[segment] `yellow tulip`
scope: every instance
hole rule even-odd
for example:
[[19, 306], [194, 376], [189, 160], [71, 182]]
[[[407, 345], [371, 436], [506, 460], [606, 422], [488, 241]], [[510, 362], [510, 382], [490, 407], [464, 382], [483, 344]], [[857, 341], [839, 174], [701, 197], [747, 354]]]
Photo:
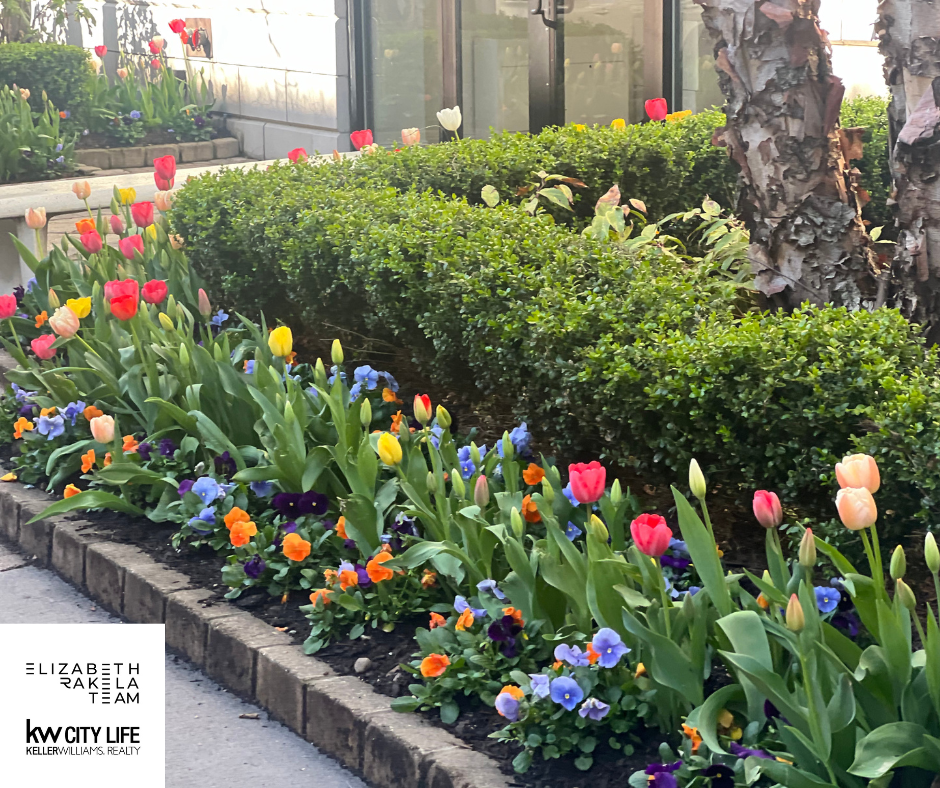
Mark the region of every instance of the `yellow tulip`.
[[611, 128], [621, 130], [625, 129], [626, 125], [625, 120], [621, 118], [617, 118], [611, 122]]
[[136, 190], [133, 188], [127, 188], [125, 189], [119, 189], [119, 192], [122, 204], [127, 205], [132, 204], [136, 202]]
[[157, 230], [156, 226], [152, 224], [146, 228], [145, 232], [149, 238], [153, 241], [157, 241]]
[[80, 319], [87, 317], [90, 313], [91, 309], [91, 297], [83, 297], [85, 298], [72, 299], [68, 299], [66, 304], [71, 311]]
[[158, 318], [161, 325], [166, 331], [170, 331], [174, 330], [174, 325], [172, 321], [168, 315], [162, 312], [160, 312]]
[[268, 344], [270, 349], [275, 356], [284, 358], [292, 352], [292, 333], [290, 328], [285, 326], [280, 326], [272, 331], [269, 335]]
[[397, 438], [390, 433], [386, 432], [381, 435], [378, 440], [377, 449], [380, 459], [387, 465], [398, 465], [402, 460], [403, 455], [401, 446]]
[[799, 599], [796, 594], [791, 594], [786, 611], [785, 616], [786, 624], [788, 629], [793, 632], [800, 632], [805, 626], [805, 619], [804, 612]]

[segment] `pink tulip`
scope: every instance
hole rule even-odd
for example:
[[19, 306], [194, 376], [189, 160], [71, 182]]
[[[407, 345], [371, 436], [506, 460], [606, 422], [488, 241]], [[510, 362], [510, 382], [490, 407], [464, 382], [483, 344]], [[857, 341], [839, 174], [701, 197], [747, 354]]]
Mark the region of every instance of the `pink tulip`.
[[97, 57], [102, 58], [107, 54], [108, 50], [107, 46], [103, 45], [99, 45], [94, 47], [94, 51]]
[[212, 311], [209, 299], [204, 289], [200, 288], [198, 292], [198, 307], [200, 314], [206, 317], [210, 316]]
[[308, 154], [304, 148], [300, 147], [294, 149], [288, 153], [288, 158], [291, 163], [305, 162], [308, 158]]
[[664, 518], [654, 514], [642, 514], [631, 523], [631, 535], [638, 550], [649, 557], [661, 557], [668, 548], [674, 533], [668, 527]]
[[165, 39], [161, 36], [155, 36], [149, 43], [149, 48], [152, 54], [157, 55], [161, 52], [165, 43]]
[[110, 223], [111, 229], [113, 234], [120, 235], [124, 233], [125, 229], [123, 221], [121, 217], [117, 216], [110, 216]]
[[0, 296], [0, 319], [7, 319], [11, 318], [16, 314], [18, 306], [17, 304], [16, 297], [8, 294]]
[[753, 500], [753, 509], [755, 517], [763, 527], [770, 529], [778, 527], [783, 522], [783, 517], [782, 508], [778, 497], [775, 493], [761, 490], [755, 492]]
[[413, 127], [415, 128], [402, 129], [401, 136], [402, 134], [402, 141], [405, 146], [412, 146], [418, 144], [421, 138], [421, 133], [419, 128]]
[[645, 106], [646, 112], [652, 121], [664, 121], [668, 113], [668, 106], [665, 98], [655, 98], [646, 101]]
[[362, 150], [363, 147], [374, 144], [373, 134], [370, 129], [354, 131], [350, 134], [350, 138], [353, 145], [356, 150]]
[[840, 518], [845, 526], [851, 530], [857, 531], [871, 526], [877, 521], [877, 508], [871, 492], [865, 488], [847, 488], [838, 490], [836, 504]]
[[143, 238], [139, 235], [133, 235], [128, 237], [120, 239], [118, 243], [119, 248], [124, 257], [129, 260], [133, 260], [138, 253], [143, 257], [144, 249], [144, 245]]
[[154, 223], [154, 205], [150, 202], [139, 202], [131, 205], [131, 214], [135, 224], [140, 228], [144, 228], [148, 227]]
[[85, 250], [90, 254], [97, 254], [103, 249], [103, 241], [100, 234], [94, 229], [80, 235], [80, 241]]
[[46, 224], [47, 220], [45, 208], [28, 208], [25, 213], [25, 217], [26, 223], [29, 229], [37, 230], [43, 228]]
[[[167, 190], [171, 188], [174, 182], [177, 169], [177, 164], [174, 156], [169, 155], [153, 159], [153, 164], [158, 187], [162, 190]], [[170, 184], [166, 186], [160, 186], [161, 182]]]
[[127, 297], [136, 302], [139, 298], [139, 285], [137, 281], [133, 279], [127, 279], [123, 280], [112, 280], [105, 283], [104, 288], [104, 298], [110, 301], [116, 298], [123, 297]]
[[593, 461], [588, 464], [581, 463], [569, 465], [569, 478], [571, 491], [575, 499], [581, 504], [593, 503], [600, 499], [604, 492], [606, 480], [606, 469], [602, 467], [598, 461]]
[[474, 502], [482, 509], [486, 507], [490, 499], [490, 494], [488, 485], [488, 481], [485, 475], [481, 474], [477, 479], [474, 490]]
[[875, 459], [868, 454], [856, 454], [845, 457], [841, 463], [837, 463], [835, 467], [836, 477], [841, 488], [867, 488], [870, 493], [875, 494], [880, 487], [880, 473]]
[[31, 348], [38, 358], [45, 360], [49, 360], [55, 356], [56, 350], [51, 348], [52, 344], [56, 341], [56, 337], [51, 334], [45, 334], [36, 338], [31, 341]]
[[161, 67], [161, 61], [157, 58], [151, 59], [150, 65], [153, 70], [159, 70]]

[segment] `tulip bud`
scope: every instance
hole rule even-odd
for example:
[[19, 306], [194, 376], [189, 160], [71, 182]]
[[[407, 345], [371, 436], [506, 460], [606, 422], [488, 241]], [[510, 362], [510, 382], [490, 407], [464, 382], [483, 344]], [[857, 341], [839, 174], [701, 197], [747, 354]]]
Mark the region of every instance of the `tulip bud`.
[[334, 339], [333, 344], [332, 342], [331, 356], [333, 364], [340, 365], [344, 363], [344, 354], [342, 346], [338, 339]]
[[318, 358], [315, 365], [314, 372], [314, 381], [317, 386], [321, 388], [326, 388], [327, 384], [327, 377], [324, 365], [322, 359]]
[[464, 498], [466, 493], [466, 486], [459, 470], [457, 469], [452, 469], [450, 476], [453, 490], [459, 498]]
[[511, 512], [511, 523], [512, 529], [516, 537], [520, 539], [524, 536], [525, 530], [523, 519], [518, 509], [514, 507]]
[[802, 631], [805, 626], [805, 619], [803, 610], [800, 601], [796, 594], [792, 594], [786, 609], [786, 622], [787, 628], [796, 633]]
[[189, 354], [187, 348], [185, 344], [181, 344], [179, 353], [180, 357], [181, 364], [184, 366], [188, 366], [190, 362]]
[[447, 410], [441, 405], [437, 405], [436, 411], [437, 423], [444, 429], [449, 429], [452, 423], [452, 418]]
[[610, 496], [611, 503], [615, 506], [618, 506], [622, 499], [622, 490], [619, 479], [615, 479], [611, 487]]
[[479, 449], [474, 442], [471, 442], [470, 455], [475, 467], [479, 468], [481, 464], [481, 454]]
[[36, 230], [42, 229], [46, 224], [47, 220], [45, 208], [28, 208], [25, 213], [25, 220], [29, 229]]
[[763, 527], [769, 529], [777, 528], [782, 523], [783, 517], [782, 509], [777, 494], [767, 491], [759, 490], [754, 493], [753, 504], [753, 510], [756, 518]]
[[550, 507], [553, 503], [555, 498], [555, 490], [548, 478], [547, 477], [542, 480], [541, 488], [542, 486], [542, 495], [546, 502]]
[[936, 539], [932, 533], [928, 532], [925, 541], [925, 550], [924, 548], [925, 561], [930, 572], [936, 576], [940, 572], [940, 547], [938, 547]]
[[367, 429], [371, 426], [372, 418], [372, 410], [371, 401], [367, 398], [365, 398], [360, 408], [360, 421], [363, 428]]
[[816, 564], [817, 555], [814, 536], [811, 528], [807, 528], [804, 533], [799, 548], [799, 561], [800, 565], [806, 568], [811, 568]]
[[588, 529], [593, 537], [606, 544], [609, 538], [609, 532], [606, 526], [600, 518], [596, 515], [592, 514], [588, 522]]
[[906, 571], [906, 557], [902, 546], [898, 544], [891, 557], [889, 568], [890, 575], [893, 580], [900, 580], [904, 575]]
[[[118, 214], [120, 210], [120, 203], [118, 199], [112, 197], [112, 199], [109, 206], [112, 214], [113, 214], [112, 219]], [[112, 224], [113, 227], [113, 221]]]
[[773, 585], [773, 581], [769, 571], [765, 569], [762, 575], [762, 580], [769, 585]]
[[208, 297], [204, 289], [200, 288], [198, 292], [198, 307], [200, 314], [204, 317], [209, 317], [211, 314], [211, 305]]
[[177, 304], [175, 297], [171, 293], [167, 300], [167, 304], [166, 308], [167, 314], [173, 317], [178, 318], [180, 317]]
[[79, 200], [87, 200], [91, 194], [91, 185], [87, 180], [85, 181], [75, 182], [72, 187], [72, 191]]
[[682, 612], [688, 622], [694, 621], [695, 616], [695, 609], [694, 596], [691, 592], [686, 592], [682, 604]]
[[166, 331], [174, 331], [174, 325], [172, 321], [166, 313], [160, 312], [158, 318], [161, 325]]
[[51, 309], [57, 309], [61, 304], [60, 300], [54, 290], [50, 287], [48, 295], [48, 302]]
[[482, 509], [486, 507], [490, 500], [490, 494], [488, 485], [488, 481], [485, 475], [480, 474], [477, 479], [474, 490], [474, 503]]
[[502, 439], [503, 451], [504, 460], [511, 461], [515, 455], [513, 453], [514, 449], [508, 431], [504, 431]]
[[414, 399], [413, 408], [415, 417], [421, 424], [426, 426], [432, 416], [430, 408], [430, 398], [426, 395], [416, 394]]
[[701, 501], [705, 499], [707, 491], [705, 478], [697, 461], [693, 458], [690, 463], [689, 474], [689, 484], [692, 494]]
[[437, 487], [436, 478], [435, 474], [430, 470], [427, 475], [427, 481], [426, 479], [427, 488], [429, 493], [434, 494], [437, 492]]
[[896, 593], [902, 605], [910, 611], [914, 611], [917, 605], [916, 598], [910, 586], [902, 579], [898, 578], [896, 581]]

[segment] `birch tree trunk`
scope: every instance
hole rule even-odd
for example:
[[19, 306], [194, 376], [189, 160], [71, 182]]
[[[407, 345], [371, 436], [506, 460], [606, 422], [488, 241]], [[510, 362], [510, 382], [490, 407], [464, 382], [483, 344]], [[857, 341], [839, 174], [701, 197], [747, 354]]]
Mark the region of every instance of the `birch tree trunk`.
[[876, 30], [880, 41], [879, 47], [885, 58], [885, 76], [892, 95], [889, 111], [892, 133], [892, 170], [894, 174], [900, 231], [893, 272], [893, 302], [910, 318], [925, 325], [928, 338], [935, 342], [940, 336], [940, 108], [940, 3], [933, 0], [881, 0]]
[[780, 307], [795, 308], [805, 301], [846, 306], [851, 309], [872, 308], [885, 300], [887, 282], [881, 277], [871, 243], [861, 219], [861, 207], [856, 186], [858, 171], [851, 169], [850, 160], [861, 157], [861, 129], [841, 129], [838, 119], [845, 87], [832, 71], [828, 39], [817, 23], [820, 0], [695, 0], [703, 9], [704, 24], [713, 36], [721, 88], [726, 98], [726, 126], [716, 133], [716, 144], [725, 145], [740, 169], [741, 195], [738, 209], [751, 231], [750, 259], [758, 288]]

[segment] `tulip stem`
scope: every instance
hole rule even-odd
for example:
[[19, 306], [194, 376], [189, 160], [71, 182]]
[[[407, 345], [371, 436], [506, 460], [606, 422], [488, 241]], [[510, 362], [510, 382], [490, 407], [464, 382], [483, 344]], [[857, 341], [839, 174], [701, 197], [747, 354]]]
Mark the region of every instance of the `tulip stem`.
[[665, 578], [662, 571], [661, 558], [653, 558], [659, 571], [660, 582], [659, 587], [664, 618], [666, 638], [671, 638], [671, 623], [669, 611], [671, 605], [668, 600], [666, 592]]
[[[811, 733], [816, 740], [817, 746], [823, 742], [818, 741], [822, 736], [821, 732], [817, 733], [819, 715], [826, 712], [817, 708], [815, 700], [815, 696], [811, 687], [811, 682], [815, 680], [815, 676], [811, 676], [807, 668], [807, 663], [803, 651], [803, 646], [802, 637], [798, 634], [798, 646], [802, 677], [809, 711]], [[836, 786], [839, 784], [829, 762], [827, 760], [826, 767], [829, 774], [832, 786]]]
[[25, 354], [16, 331], [11, 316], [8, 320], [10, 325], [10, 329], [13, 336], [14, 344], [19, 354], [18, 360], [22, 366], [26, 367], [28, 366]]
[[707, 506], [704, 500], [700, 500], [700, 505], [703, 515], [703, 519], [712, 540], [717, 545], [713, 528], [708, 511]]
[[885, 595], [886, 593], [885, 586], [883, 565], [880, 547], [880, 542], [877, 531], [877, 526], [873, 523], [871, 526], [872, 544], [872, 549], [876, 563], [877, 570], [877, 575], [876, 579], [879, 587]]
[[42, 237], [41, 228], [37, 228], [35, 231], [36, 239], [36, 246], [38, 253], [38, 259], [41, 260], [45, 258], [45, 246]]
[[84, 198], [83, 202], [84, 202], [87, 211], [88, 211], [89, 216], [93, 221], [95, 218], [90, 207], [88, 200], [88, 198]]
[[[868, 559], [873, 580], [877, 580], [877, 568], [870, 540], [867, 533], [867, 529], [861, 529], [861, 535], [865, 552]], [[883, 586], [883, 579], [882, 581], [882, 588]]]

